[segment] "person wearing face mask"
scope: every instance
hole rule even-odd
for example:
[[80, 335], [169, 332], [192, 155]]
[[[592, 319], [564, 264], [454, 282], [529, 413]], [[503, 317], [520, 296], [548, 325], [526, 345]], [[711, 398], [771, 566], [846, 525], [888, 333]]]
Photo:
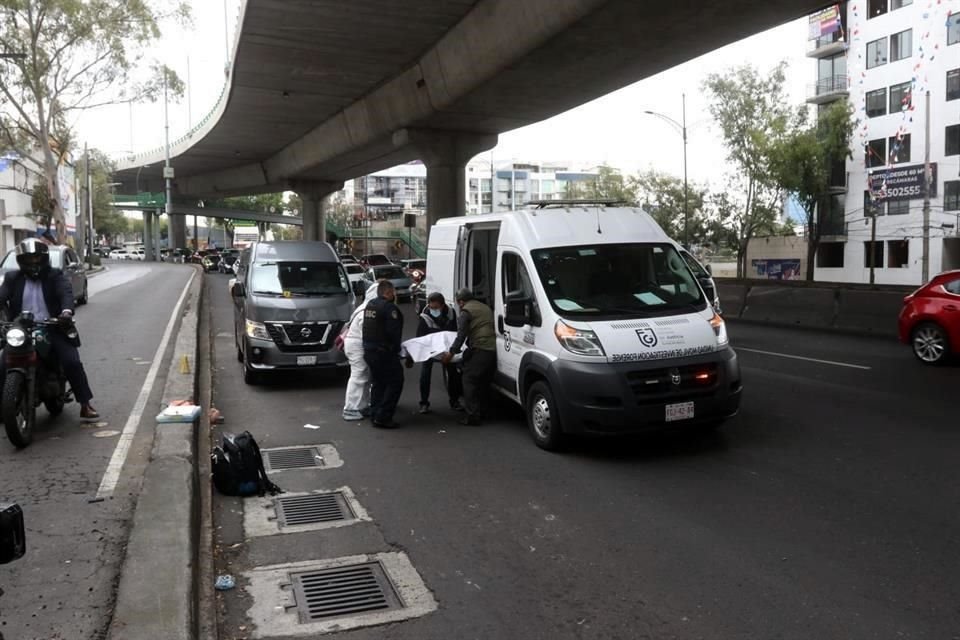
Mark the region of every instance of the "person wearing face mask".
[[[427, 299], [428, 304], [420, 315], [416, 336], [419, 337], [443, 331], [457, 332], [457, 322], [456, 315], [453, 309], [447, 305], [442, 294], [438, 292], [432, 292]], [[462, 410], [460, 403], [462, 388], [459, 371], [453, 363], [444, 364], [447, 375], [447, 388], [450, 406], [453, 410]], [[420, 379], [420, 395], [419, 412], [423, 414], [428, 413], [430, 409], [429, 401], [434, 360], [428, 360], [422, 363]]]

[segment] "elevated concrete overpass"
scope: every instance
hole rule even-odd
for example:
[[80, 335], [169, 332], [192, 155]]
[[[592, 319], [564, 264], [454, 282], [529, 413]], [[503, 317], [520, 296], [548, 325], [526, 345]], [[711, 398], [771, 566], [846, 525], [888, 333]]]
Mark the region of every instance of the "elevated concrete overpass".
[[[323, 198], [349, 179], [418, 158], [428, 166], [428, 219], [465, 214], [464, 166], [472, 157], [494, 146], [499, 133], [540, 121], [726, 44], [810, 12], [823, 4], [823, 0], [680, 0], [658, 3], [621, 0], [354, 0], [244, 0], [228, 83], [212, 114], [173, 145], [177, 196], [202, 198], [296, 190], [304, 200], [304, 237], [319, 237], [324, 224]], [[162, 153], [161, 149], [124, 160], [116, 176], [124, 193], [162, 189]]]

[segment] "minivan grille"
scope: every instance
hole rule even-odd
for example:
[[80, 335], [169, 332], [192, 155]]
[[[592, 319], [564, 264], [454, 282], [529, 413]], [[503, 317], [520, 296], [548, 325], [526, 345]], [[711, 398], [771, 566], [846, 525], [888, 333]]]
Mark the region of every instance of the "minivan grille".
[[691, 397], [708, 394], [716, 388], [720, 371], [716, 362], [682, 366], [633, 371], [626, 374], [627, 382], [640, 404], [662, 402], [677, 396]]
[[332, 346], [333, 340], [342, 325], [340, 322], [321, 322], [317, 323], [266, 323], [267, 329], [272, 339], [282, 351], [326, 351]]

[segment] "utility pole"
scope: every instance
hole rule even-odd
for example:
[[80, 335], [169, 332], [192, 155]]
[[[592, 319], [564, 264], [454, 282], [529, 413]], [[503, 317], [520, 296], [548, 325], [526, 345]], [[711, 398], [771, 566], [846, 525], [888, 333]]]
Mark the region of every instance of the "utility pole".
[[922, 285], [929, 281], [929, 253], [930, 231], [930, 195], [931, 177], [930, 154], [930, 92], [928, 89], [925, 94], [925, 147], [923, 217], [922, 258]]
[[871, 285], [875, 284], [875, 277], [876, 257], [877, 253], [876, 248], [876, 233], [877, 207], [876, 203], [870, 202], [871, 214], [871, 240], [870, 244], [869, 273], [869, 282]]
[[92, 219], [93, 213], [92, 182], [90, 170], [90, 164], [88, 147], [86, 143], [84, 145], [84, 163], [85, 169], [84, 200], [81, 209], [82, 213], [79, 226], [80, 232], [78, 235], [81, 243], [79, 254], [82, 256], [89, 256], [92, 238], [85, 237], [89, 225], [88, 221]]
[[174, 171], [170, 164], [169, 122], [168, 111], [168, 84], [167, 69], [164, 67], [164, 109], [165, 131], [165, 163], [163, 172], [165, 180], [165, 210], [168, 221], [172, 220], [172, 180], [174, 176]]
[[682, 126], [683, 148], [684, 184], [684, 244], [687, 249], [690, 249], [689, 226], [688, 188], [687, 161], [687, 131], [686, 120], [685, 97], [685, 92], [682, 95]]

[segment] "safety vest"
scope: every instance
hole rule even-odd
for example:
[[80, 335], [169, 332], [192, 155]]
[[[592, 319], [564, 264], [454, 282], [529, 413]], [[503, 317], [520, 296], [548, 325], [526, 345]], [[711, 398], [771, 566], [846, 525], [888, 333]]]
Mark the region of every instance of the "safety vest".
[[490, 351], [496, 351], [496, 339], [493, 322], [493, 312], [491, 308], [481, 302], [474, 300], [469, 300], [463, 306], [463, 310], [470, 314], [470, 321], [468, 327], [468, 346], [472, 349]]
[[386, 299], [378, 297], [367, 304], [364, 311], [364, 316], [362, 332], [363, 341], [365, 345], [371, 345], [386, 346], [387, 340], [385, 328], [385, 320], [386, 308], [389, 303]]

